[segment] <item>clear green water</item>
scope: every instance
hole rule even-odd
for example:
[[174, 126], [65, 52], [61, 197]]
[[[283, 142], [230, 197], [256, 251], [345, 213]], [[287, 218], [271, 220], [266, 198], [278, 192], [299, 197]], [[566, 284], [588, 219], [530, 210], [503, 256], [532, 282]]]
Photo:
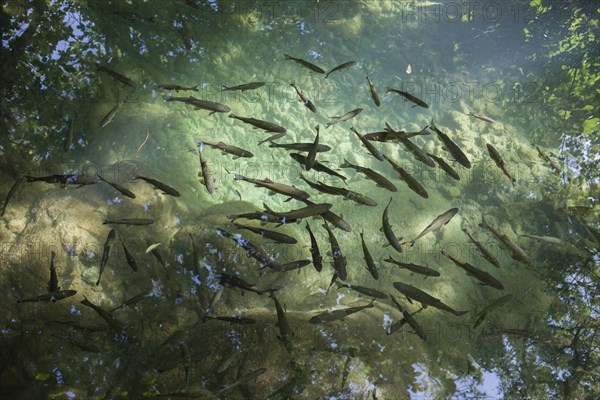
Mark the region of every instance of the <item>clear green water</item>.
[[[154, 1], [125, 3], [41, 1], [30, 4], [3, 2], [1, 192], [7, 195], [20, 175], [39, 177], [60, 174], [100, 175], [133, 191], [135, 199], [127, 198], [105, 183], [81, 187], [25, 181], [8, 203], [0, 226], [2, 287], [1, 398], [221, 398], [244, 399], [281, 398], [423, 399], [442, 398], [596, 398], [598, 393], [598, 169], [598, 54], [591, 35], [597, 35], [598, 10], [588, 3], [351, 1], [233, 2]], [[333, 229], [347, 263], [348, 282], [394, 295], [427, 334], [424, 342], [408, 324], [389, 336], [385, 331], [403, 316], [389, 299], [339, 321], [311, 324], [308, 319], [326, 310], [367, 305], [372, 298], [346, 289], [328, 288], [333, 272], [328, 237], [320, 218], [308, 219], [324, 259], [321, 273], [309, 265], [295, 272], [265, 270], [235, 242], [217, 235], [217, 228], [240, 235], [283, 263], [311, 258], [306, 223], [260, 226], [294, 236], [298, 244], [275, 244], [247, 231], [237, 230], [226, 216], [269, 208], [282, 211], [304, 207], [302, 203], [234, 179], [234, 174], [289, 184], [310, 192], [312, 202], [330, 202], [353, 230]], [[473, 165], [465, 169], [446, 152], [435, 133], [410, 139], [427, 152], [443, 157], [461, 176], [459, 182], [416, 160], [398, 141], [372, 144], [415, 177], [428, 192], [427, 200], [413, 192], [388, 163], [373, 159], [349, 127], [364, 133], [383, 131], [386, 121], [396, 130], [419, 131], [432, 121], [461, 148]], [[197, 110], [183, 103], [163, 101], [167, 95], [195, 97], [227, 105], [235, 115], [261, 119], [284, 126], [288, 133], [278, 143], [313, 142], [318, 123], [321, 143], [333, 148], [316, 159], [348, 177], [347, 182], [316, 171], [305, 172], [284, 150], [257, 143], [273, 135], [219, 113]], [[267, 296], [219, 285], [218, 273], [234, 274], [262, 288], [282, 287], [275, 295], [287, 312], [291, 346], [288, 352], [281, 339], [274, 302]], [[447, 225], [397, 252], [389, 246], [381, 228], [384, 209], [390, 199], [389, 218], [395, 234], [411, 240], [448, 208], [460, 208]], [[200, 167], [195, 138], [234, 145], [252, 152], [254, 158], [236, 158], [207, 147], [203, 153], [217, 188], [211, 195], [199, 180]], [[393, 281], [412, 285], [466, 314], [459, 317], [431, 306], [423, 309], [394, 288]], [[379, 204], [373, 208], [312, 190], [300, 178], [301, 173], [309, 180], [347, 188], [371, 197]], [[111, 228], [104, 219], [153, 218], [152, 226], [114, 226], [118, 238], [97, 286], [104, 243]], [[53, 302], [15, 302], [46, 294], [52, 250], [61, 290], [77, 290], [76, 296]], [[503, 291], [482, 285], [440, 254], [441, 249], [502, 281]], [[339, 169], [344, 160], [375, 170], [392, 181], [399, 191], [391, 193], [350, 169]], [[490, 232], [478, 226], [482, 218], [526, 252], [531, 264], [515, 261]], [[108, 311], [146, 290], [143, 300], [111, 312], [123, 330], [117, 335], [97, 312], [80, 303], [84, 298]], [[328, 70], [351, 59], [357, 63], [326, 78], [284, 58], [284, 52]], [[427, 266], [441, 274], [427, 279], [383, 261], [389, 255], [403, 262]], [[139, 173], [175, 187], [182, 196], [171, 197], [132, 177]], [[466, 229], [498, 259], [499, 269], [484, 259], [462, 230]], [[496, 147], [515, 181], [514, 187], [490, 157], [485, 144]], [[380, 273], [376, 281], [364, 266], [361, 232]], [[479, 311], [509, 293], [512, 300], [494, 310], [474, 329]], [[97, 69], [100, 64], [138, 83], [134, 91]], [[264, 87], [243, 92], [221, 92], [221, 87], [262, 80]], [[414, 106], [385, 87], [406, 91], [427, 102], [429, 109]], [[207, 316], [245, 316], [257, 322], [246, 325], [202, 319]], [[304, 107], [290, 84], [295, 82], [316, 106], [317, 114]], [[364, 110], [354, 118], [324, 129], [328, 121], [358, 107]], [[198, 85], [198, 91], [179, 93], [158, 88], [158, 84]], [[226, 391], [219, 390], [261, 367], [265, 373]], [[381, 107], [374, 106], [365, 77], [370, 76], [381, 98]], [[558, 177], [540, 156], [536, 145], [563, 170]], [[127, 95], [127, 100], [103, 129], [99, 122]], [[129, 268], [121, 241], [136, 260], [138, 271]], [[146, 248], [156, 242], [165, 267]], [[182, 20], [191, 34], [191, 49], [186, 49]], [[493, 124], [468, 116], [469, 112], [494, 118]], [[72, 123], [74, 139], [68, 151], [63, 150]], [[547, 236], [543, 242], [522, 235]], [[191, 235], [199, 263], [195, 266]], [[258, 227], [257, 221], [237, 220]]]

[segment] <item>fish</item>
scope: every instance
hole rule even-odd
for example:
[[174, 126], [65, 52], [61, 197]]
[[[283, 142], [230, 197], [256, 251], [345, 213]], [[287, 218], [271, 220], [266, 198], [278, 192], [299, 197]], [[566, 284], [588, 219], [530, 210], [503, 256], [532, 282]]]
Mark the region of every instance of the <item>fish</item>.
[[229, 154], [234, 155], [234, 159], [241, 157], [247, 158], [251, 158], [255, 155], [248, 151], [232, 145], [226, 144], [221, 141], [217, 143], [207, 141], [197, 138], [195, 140], [198, 146], [202, 143], [216, 149], [222, 150], [223, 154]]
[[463, 228], [463, 232], [468, 236], [470, 240], [477, 248], [483, 257], [484, 258], [493, 265], [497, 268], [500, 268], [500, 264], [496, 257], [487, 249], [484, 247], [482, 243], [477, 240], [468, 232], [466, 228]]
[[161, 244], [161, 242], [156, 243], [154, 244], [150, 244], [149, 241], [146, 241], [147, 246], [148, 246], [146, 250], [146, 254], [150, 253], [151, 254], [156, 258], [159, 263], [164, 269], [166, 273], [166, 279], [170, 281], [170, 274], [166, 263], [165, 263], [163, 258], [158, 250], [158, 248]]
[[[278, 272], [287, 272], [295, 270], [300, 269], [310, 264], [311, 264], [311, 260], [307, 259], [301, 259], [303, 260], [298, 260], [290, 262], [287, 263], [282, 265], [282, 269], [279, 271], [275, 271]], [[265, 271], [268, 272], [272, 272], [276, 270], [268, 270], [270, 271]], [[265, 267], [261, 267], [260, 270], [267, 268]], [[261, 272], [258, 276], [262, 276]]]
[[315, 371], [303, 371], [296, 367], [294, 368], [298, 371], [294, 377], [290, 378], [288, 382], [273, 392], [263, 400], [286, 400], [296, 398], [295, 394], [298, 394], [302, 392], [306, 386], [311, 385], [311, 382], [315, 382], [314, 378], [313, 378], [316, 373]]
[[186, 0], [186, 4], [191, 7], [197, 9], [199, 9], [199, 5], [197, 4], [196, 0]]
[[400, 137], [408, 139], [417, 136], [423, 136], [432, 134], [428, 130], [428, 125], [419, 131], [410, 132], [404, 131], [398, 131], [394, 130], [388, 125], [385, 131], [381, 132], [376, 132], [368, 133], [364, 135], [365, 139], [372, 141], [384, 142], [391, 141], [396, 141]]
[[257, 321], [251, 318], [239, 316], [214, 316], [206, 315], [202, 317], [202, 321], [209, 320], [217, 320], [230, 323], [231, 324], [237, 324], [244, 325], [255, 324]]
[[146, 254], [148, 254], [157, 248], [163, 243], [160, 242], [156, 242], [158, 243], [150, 244], [145, 251]]
[[137, 272], [138, 269], [137, 264], [132, 254], [130, 253], [122, 239], [121, 237], [120, 239], [125, 256], [128, 264], [132, 269], [132, 270]]
[[52, 293], [57, 291], [61, 289], [58, 285], [58, 279], [57, 275], [54, 261], [56, 255], [54, 251], [51, 252], [50, 271], [50, 278], [48, 282], [47, 287], [48, 292]]
[[489, 117], [483, 115], [475, 114], [471, 112], [469, 112], [468, 115], [480, 120], [490, 123], [495, 123], [496, 121]]
[[460, 210], [457, 208], [452, 208], [442, 214], [438, 215], [416, 238], [408, 242], [402, 244], [410, 243], [410, 247], [413, 247], [416, 241], [420, 238], [429, 233], [440, 229], [450, 221], [456, 214]]
[[307, 108], [314, 113], [318, 112], [317, 111], [315, 106], [298, 87], [295, 83], [293, 83], [289, 85], [292, 86], [295, 90], [300, 99]]
[[409, 312], [403, 307], [399, 303], [391, 294], [390, 296], [391, 300], [402, 314], [404, 318], [404, 321], [406, 321], [420, 338], [424, 341], [426, 341], [427, 337], [424, 331]]
[[374, 85], [370, 79], [369, 76], [366, 76], [368, 83], [371, 96], [374, 102], [377, 107], [380, 107], [381, 103], [379, 96], [377, 93]]
[[377, 268], [364, 239], [364, 231], [363, 229], [360, 233], [362, 248], [363, 252], [363, 256], [366, 264], [366, 268], [370, 273], [375, 280], [378, 280], [379, 277]]
[[325, 220], [323, 226], [325, 228], [328, 234], [330, 244], [331, 248], [331, 252], [333, 259], [332, 265], [336, 272], [339, 279], [343, 280], [347, 280], [347, 272], [346, 268], [347, 262], [346, 257], [342, 253], [338, 242], [333, 233]]
[[315, 162], [319, 146], [319, 125], [316, 125], [315, 128], [316, 132], [317, 132], [313, 146], [309, 151], [307, 156], [306, 157], [304, 165], [306, 171], [310, 171], [312, 168]]
[[540, 242], [556, 245], [564, 245], [565, 243], [564, 241], [559, 238], [555, 237], [547, 236], [542, 236], [525, 234], [521, 234], [520, 237], [526, 237], [526, 238]]
[[503, 159], [502, 158], [498, 152], [490, 143], [486, 144], [487, 149], [490, 156], [495, 163], [497, 167], [501, 169], [504, 175], [508, 177], [511, 182], [513, 186], [516, 181], [510, 174], [507, 169]]
[[149, 225], [154, 224], [155, 220], [151, 219], [131, 218], [123, 218], [125, 219], [113, 220], [104, 220], [103, 224], [118, 224], [131, 225], [138, 226]]
[[180, 197], [180, 193], [176, 190], [170, 186], [159, 181], [154, 179], [138, 175], [135, 175], [134, 179], [137, 179], [142, 180], [152, 185], [157, 189], [162, 190], [164, 194], [167, 194], [176, 197]]
[[243, 91], [256, 89], [261, 87], [265, 85], [267, 83], [263, 82], [249, 82], [251, 83], [247, 83], [231, 87], [228, 87], [224, 85], [222, 91], [230, 91], [239, 90], [243, 92]]
[[225, 216], [232, 222], [238, 219], [243, 219], [258, 220], [264, 223], [265, 222], [277, 223], [280, 219], [275, 216], [266, 214], [266, 213], [261, 211], [259, 212], [254, 212], [238, 214], [232, 214]]
[[[209, 194], [213, 194], [215, 190], [215, 186], [214, 179], [211, 173], [207, 163], [203, 155], [203, 150], [204, 146], [200, 144], [199, 149], [199, 160], [201, 169], [202, 179], [201, 181], [205, 186]], [[200, 172], [198, 175], [200, 176]]]
[[230, 239], [236, 242], [238, 246], [244, 249], [249, 256], [257, 260], [263, 267], [267, 267], [277, 271], [284, 271], [283, 267], [276, 259], [271, 256], [267, 254], [259, 247], [246, 240], [239, 238], [232, 234], [222, 229], [217, 229], [217, 235], [221, 237], [225, 237]]
[[75, 127], [75, 119], [73, 116], [68, 123], [67, 135], [66, 135], [63, 147], [64, 152], [67, 153], [71, 148], [73, 142]]
[[[345, 182], [347, 178], [339, 173], [329, 168], [323, 164], [317, 161], [315, 161], [312, 167], [315, 171], [322, 172], [328, 174], [328, 175], [337, 177], [341, 179]], [[289, 155], [296, 161], [304, 166], [306, 165], [307, 157], [299, 153], [290, 153]]]
[[429, 277], [429, 276], [436, 277], [440, 276], [439, 272], [431, 268], [423, 266], [410, 263], [406, 263], [398, 261], [394, 259], [388, 254], [388, 258], [383, 260], [386, 262], [396, 264], [398, 267], [403, 268], [415, 273]]
[[393, 282], [393, 286], [400, 292], [410, 301], [414, 300], [420, 303], [424, 306], [431, 306], [439, 309], [445, 311], [449, 312], [457, 316], [464, 315], [469, 311], [457, 311], [446, 305], [441, 300], [434, 297], [421, 290], [410, 285], [405, 284], [401, 282]]
[[126, 300], [122, 303], [109, 311], [111, 313], [117, 310], [127, 306], [131, 306], [136, 304], [147, 297], [151, 292], [152, 294], [152, 289], [148, 289]]
[[233, 225], [238, 229], [244, 229], [265, 237], [277, 243], [293, 244], [297, 244], [297, 240], [293, 237], [279, 232], [248, 226], [235, 223]]
[[215, 292], [208, 307], [205, 311], [206, 312], [210, 312], [213, 310], [220, 299], [224, 290], [224, 286], [219, 286], [217, 290]]
[[302, 59], [293, 57], [285, 53], [284, 52], [284, 56], [285, 60], [292, 60], [301, 65], [311, 70], [316, 73], [325, 74], [325, 70], [313, 64]]
[[234, 382], [219, 389], [213, 392], [215, 395], [219, 396], [224, 393], [232, 389], [245, 383], [256, 379], [268, 370], [265, 368], [260, 368], [251, 372], [240, 377]]
[[[25, 180], [25, 177], [21, 176], [20, 176], [14, 183], [9, 191], [1, 209], [0, 213], [0, 217], [4, 216], [7, 206], [9, 202], [14, 196], [21, 185]], [[32, 182], [29, 179], [28, 182]]]
[[116, 114], [123, 104], [127, 101], [128, 97], [129, 96], [126, 96], [119, 102], [104, 116], [99, 125], [100, 128], [103, 128], [109, 124], [113, 119]]
[[198, 91], [198, 85], [196, 85], [192, 87], [186, 87], [175, 84], [157, 84], [158, 88], [166, 90], [174, 90], [178, 92], [181, 91]]
[[[272, 143], [268, 146], [271, 148], [283, 148], [287, 150], [299, 151], [304, 152], [310, 152], [315, 147], [313, 143]], [[318, 144], [316, 147], [316, 152], [326, 152], [331, 150], [330, 146], [322, 144]]]
[[427, 153], [438, 165], [447, 175], [458, 181], [459, 180], [461, 179], [457, 172], [448, 164], [447, 164], [445, 160], [440, 157], [434, 155], [430, 153]]
[[220, 363], [217, 369], [216, 370], [217, 374], [221, 374], [228, 370], [231, 366], [239, 363], [242, 354], [241, 351], [235, 349], [229, 353]]
[[110, 75], [116, 80], [123, 84], [123, 85], [128, 86], [134, 89], [136, 89], [138, 84], [129, 78], [117, 72], [107, 68], [103, 66], [99, 66], [96, 70], [105, 72]]
[[288, 352], [291, 353], [293, 349], [292, 348], [292, 342], [291, 340], [293, 335], [290, 326], [286, 317], [286, 313], [273, 292], [269, 293], [269, 295], [273, 300], [275, 305], [277, 317], [277, 324], [276, 324], [279, 329], [280, 334], [277, 338], [281, 341]]
[[369, 304], [362, 306], [345, 308], [343, 309], [329, 310], [312, 317], [309, 319], [309, 323], [316, 324], [326, 322], [331, 322], [341, 320], [350, 315], [361, 311], [365, 309], [373, 307], [374, 298]]
[[204, 100], [198, 99], [192, 96], [188, 97], [181, 97], [167, 96], [164, 101], [169, 102], [176, 101], [185, 103], [194, 107], [197, 109], [201, 109], [209, 111], [212, 111], [208, 114], [211, 115], [217, 112], [224, 113], [230, 112], [231, 108], [223, 104], [215, 102]]
[[120, 185], [113, 182], [107, 180], [101, 176], [97, 175], [98, 179], [108, 184], [125, 196], [129, 197], [130, 198], [136, 198], [135, 194], [126, 188]]
[[349, 68], [355, 65], [356, 63], [356, 61], [350, 61], [346, 62], [337, 66], [325, 74], [325, 78], [328, 78], [329, 75], [334, 72]]
[[[336, 214], [329, 210], [320, 215], [323, 219], [330, 223], [334, 226], [343, 230], [351, 233], [352, 229], [348, 223], [344, 221], [343, 217]], [[314, 205], [316, 204], [306, 199], [301, 201], [308, 205]]]
[[278, 133], [266, 139], [262, 140], [258, 142], [258, 145], [260, 145], [266, 142], [272, 142], [279, 139], [287, 134], [284, 132], [282, 133]]
[[512, 299], [512, 295], [508, 294], [499, 298], [492, 302], [477, 314], [477, 319], [473, 325], [473, 329], [476, 329], [483, 321], [489, 312], [507, 303]]
[[59, 183], [64, 185], [73, 184], [81, 186], [100, 183], [102, 180], [97, 176], [78, 175], [72, 174], [64, 174], [60, 175], [54, 175], [38, 177], [26, 176], [24, 177], [26, 182], [35, 182], [42, 181], [48, 183]]
[[359, 204], [367, 205], [372, 206], [377, 206], [377, 203], [372, 199], [360, 193], [343, 188], [336, 187], [327, 185], [319, 181], [316, 183], [307, 180], [301, 173], [300, 178], [310, 186], [315, 189], [323, 193], [342, 196], [346, 199], [352, 200]]
[[[345, 361], [342, 374], [341, 391], [339, 391], [337, 395], [333, 397], [334, 399], [343, 398], [348, 398], [350, 395], [350, 391], [349, 389], [345, 389], [343, 388], [347, 385], [347, 381], [350, 371], [350, 366], [352, 361], [352, 357], [351, 355], [347, 355], [346, 357], [346, 361]], [[345, 392], [346, 393], [345, 397], [343, 394], [341, 394]], [[332, 399], [331, 395], [329, 398]]]
[[353, 127], [349, 129], [357, 135], [357, 136], [373, 157], [380, 161], [384, 161], [385, 160], [383, 155], [372, 143], [367, 140]]
[[404, 181], [409, 187], [412, 190], [419, 195], [424, 198], [428, 198], [428, 194], [424, 187], [413, 177], [399, 165], [389, 158], [388, 156], [384, 155], [384, 157], [393, 168], [397, 171], [400, 176], [400, 179]]
[[309, 234], [311, 244], [310, 247], [310, 251], [313, 264], [318, 273], [321, 271], [323, 266], [322, 263], [322, 258], [315, 236], [311, 230], [310, 226], [307, 221], [305, 227]]
[[334, 271], [334, 272], [330, 281], [330, 283], [326, 291], [326, 296], [329, 292], [329, 291], [333, 285], [337, 280], [338, 276], [337, 272]]
[[535, 146], [538, 153], [538, 155], [546, 164], [546, 165], [550, 167], [555, 175], [560, 176], [562, 172], [561, 168], [547, 155], [541, 150], [539, 146]]
[[191, 362], [191, 357], [188, 346], [184, 341], [180, 341], [178, 346], [183, 360], [183, 364], [185, 373], [185, 386], [183, 390], [184, 392], [188, 392], [191, 376], [191, 371], [192, 367]]
[[352, 110], [343, 115], [338, 117], [339, 116], [329, 117], [330, 118], [335, 120], [335, 121], [327, 123], [325, 128], [329, 128], [330, 126], [340, 122], [342, 122], [350, 119], [361, 113], [363, 110], [362, 108], [358, 108], [353, 110]]
[[480, 281], [482, 283], [489, 286], [499, 290], [504, 290], [504, 285], [498, 280], [488, 273], [476, 267], [453, 256], [448, 253], [444, 250], [441, 250], [441, 254], [449, 259], [457, 266], [463, 269], [469, 275]]
[[287, 129], [279, 125], [270, 122], [252, 118], [238, 116], [232, 113], [227, 116], [231, 118], [237, 119], [245, 123], [268, 132], [285, 133], [287, 132]]
[[115, 334], [115, 338], [121, 341], [128, 341], [134, 343], [139, 343], [139, 340], [135, 336], [131, 336], [127, 331], [127, 327], [122, 323], [115, 318], [111, 313], [96, 305], [92, 303], [84, 296], [84, 299], [80, 303], [85, 306], [91, 308], [106, 322], [108, 326]]
[[489, 231], [510, 254], [513, 259], [531, 266], [535, 265], [534, 264], [524, 251], [519, 246], [515, 244], [504, 234], [502, 234], [487, 223], [482, 216], [482, 221], [479, 226]]
[[387, 299], [388, 295], [378, 290], [362, 286], [351, 284], [344, 284], [336, 281], [338, 288], [347, 288], [372, 298], [383, 299]]
[[178, 13], [182, 27], [181, 33], [182, 39], [182, 40], [187, 51], [191, 50], [193, 45], [192, 36], [191, 32], [185, 21], [182, 18]]
[[437, 128], [432, 119], [430, 125], [430, 126], [438, 136], [438, 139], [444, 144], [444, 149], [450, 153], [459, 164], [466, 168], [471, 168], [471, 163], [466, 156], [462, 151], [447, 135]]
[[288, 196], [297, 200], [304, 200], [309, 198], [310, 194], [293, 186], [281, 183], [275, 182], [267, 178], [261, 180], [259, 179], [249, 178], [239, 174], [235, 174], [234, 179], [238, 181], [242, 180], [249, 183], [253, 183], [257, 187], [262, 187], [267, 189], [272, 192]]
[[273, 288], [262, 288], [248, 282], [236, 276], [225, 273], [219, 273], [218, 276], [221, 284], [226, 286], [239, 288], [240, 289], [254, 292], [260, 295], [265, 293], [269, 293], [274, 292], [280, 289], [279, 287]]
[[198, 276], [200, 272], [199, 269], [199, 260], [197, 250], [195, 244], [194, 239], [191, 233], [189, 233], [189, 237], [191, 242], [192, 248], [192, 260], [193, 264], [192, 269], [195, 276]]
[[100, 353], [101, 351], [99, 347], [87, 342], [83, 340], [78, 340], [73, 337], [69, 336], [62, 336], [55, 334], [50, 334], [54, 337], [80, 349], [82, 351], [84, 351], [96, 353]]
[[395, 185], [385, 177], [382, 175], [369, 168], [353, 164], [344, 159], [344, 162], [340, 166], [340, 168], [351, 168], [355, 170], [360, 173], [362, 173], [369, 179], [376, 183], [377, 186], [384, 188], [392, 192], [397, 192], [397, 189]]
[[382, 230], [389, 244], [396, 250], [401, 253], [402, 249], [401, 245], [398, 241], [403, 239], [402, 238], [398, 239], [394, 233], [391, 225], [389, 222], [388, 211], [392, 201], [392, 196], [388, 204], [384, 210], [382, 218], [382, 226], [381, 230]]
[[267, 205], [263, 203], [263, 207], [265, 208], [267, 214], [275, 215], [280, 218], [280, 222], [283, 223], [294, 221], [301, 219], [315, 216], [323, 214], [331, 208], [333, 204], [327, 203], [314, 204], [298, 209], [289, 211], [281, 212], [277, 212], [270, 209]]
[[98, 279], [95, 286], [98, 286], [100, 282], [100, 279], [103, 273], [109, 257], [111, 251], [114, 245], [115, 240], [116, 236], [116, 232], [114, 228], [110, 230], [106, 240], [103, 247], [103, 252], [100, 266]]
[[146, 17], [134, 12], [126, 11], [122, 10], [118, 10], [113, 12], [113, 14], [129, 21], [134, 22], [145, 22], [143, 21], [151, 22], [155, 22], [155, 16]]
[[407, 92], [391, 88], [387, 87], [389, 88], [386, 88], [386, 93], [392, 92], [404, 97], [407, 100], [413, 103], [418, 106], [425, 108], [429, 108], [429, 105], [425, 102]]
[[[397, 137], [399, 141], [403, 144], [407, 151], [408, 151], [418, 160], [430, 167], [435, 167], [434, 161], [428, 156], [427, 152], [424, 151], [419, 147], [408, 139], [402, 137], [398, 135]], [[386, 129], [390, 132], [394, 132], [390, 125], [386, 121]]]
[[58, 291], [50, 293], [43, 294], [32, 298], [21, 299], [21, 298], [17, 299], [17, 303], [32, 302], [55, 302], [70, 297], [74, 296], [78, 292], [74, 290], [61, 290], [63, 291]]

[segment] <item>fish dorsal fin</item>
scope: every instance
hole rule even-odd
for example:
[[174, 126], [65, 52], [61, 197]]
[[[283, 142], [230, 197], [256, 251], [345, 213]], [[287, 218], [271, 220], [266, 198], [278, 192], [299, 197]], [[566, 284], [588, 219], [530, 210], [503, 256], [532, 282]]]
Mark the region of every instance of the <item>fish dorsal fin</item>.
[[269, 183], [273, 183], [273, 181], [268, 178], [264, 178], [263, 181]]

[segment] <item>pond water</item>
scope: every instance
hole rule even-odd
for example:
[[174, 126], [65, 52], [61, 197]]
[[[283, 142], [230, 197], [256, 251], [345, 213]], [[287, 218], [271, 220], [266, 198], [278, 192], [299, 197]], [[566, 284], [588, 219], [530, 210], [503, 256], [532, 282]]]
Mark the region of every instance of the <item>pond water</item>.
[[0, 337], [0, 399], [131, 399], [154, 398], [306, 399], [592, 399], [598, 397], [598, 289], [600, 260], [598, 94], [600, 55], [594, 41], [598, 34], [599, 7], [584, 1], [281, 1], [3, 1], [0, 195], [4, 201], [0, 229], [0, 272], [3, 297]]

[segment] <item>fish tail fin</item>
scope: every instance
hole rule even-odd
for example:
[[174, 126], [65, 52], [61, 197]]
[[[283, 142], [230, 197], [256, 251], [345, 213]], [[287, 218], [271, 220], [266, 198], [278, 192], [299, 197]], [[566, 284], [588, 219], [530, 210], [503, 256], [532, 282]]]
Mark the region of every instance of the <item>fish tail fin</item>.
[[332, 125], [336, 123], [334, 122], [330, 123], [326, 123], [326, 129], [330, 127]]
[[479, 226], [483, 228], [487, 228], [489, 226], [485, 220], [483, 216], [482, 215], [482, 220], [480, 224], [479, 222]]
[[284, 59], [286, 60], [290, 60], [292, 59], [291, 56], [290, 56], [286, 53], [284, 53]]
[[198, 85], [196, 85], [192, 87], [191, 90], [196, 91], [198, 91]]
[[410, 247], [413, 247], [416, 241], [417, 240], [411, 240], [413, 241], [405, 242], [402, 244], [410, 243]]
[[104, 225], [109, 224], [112, 222], [108, 220], [104, 220], [103, 224], [106, 224]]
[[340, 166], [340, 168], [350, 168], [350, 164], [344, 157], [344, 161]]
[[237, 115], [233, 114], [235, 113], [231, 113], [227, 116], [230, 118], [237, 118]]
[[326, 73], [324, 78], [326, 79], [326, 77], [327, 79], [330, 73], [329, 71], [328, 73]]
[[244, 176], [239, 174], [235, 174], [234, 176], [234, 180], [244, 180], [247, 178]]

